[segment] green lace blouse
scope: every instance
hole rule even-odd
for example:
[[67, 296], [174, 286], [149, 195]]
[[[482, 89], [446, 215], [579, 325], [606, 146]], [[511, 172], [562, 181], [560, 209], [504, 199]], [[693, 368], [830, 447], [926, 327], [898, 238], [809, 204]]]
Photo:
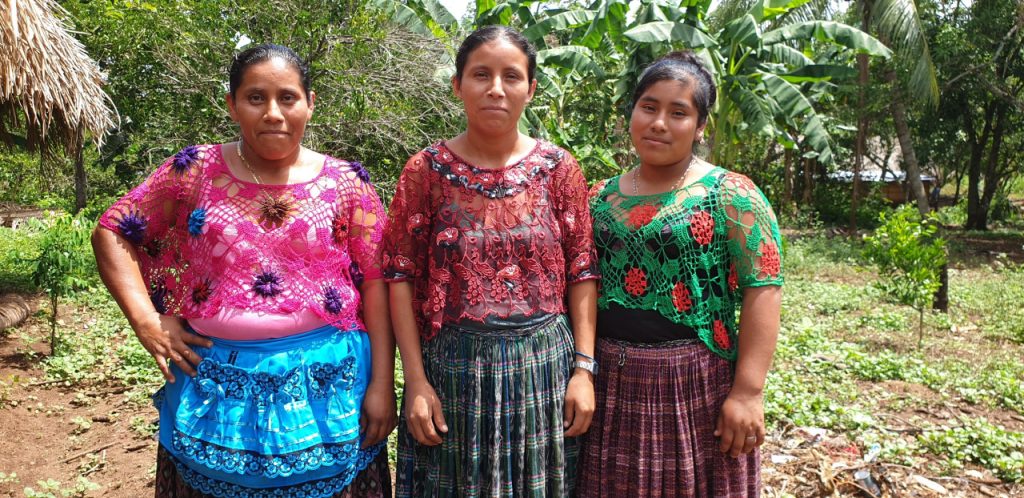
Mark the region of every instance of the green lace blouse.
[[762, 193], [746, 176], [716, 167], [699, 180], [678, 190], [653, 195], [631, 196], [619, 190], [619, 176], [600, 182], [590, 191], [594, 233], [602, 274], [598, 310], [606, 310], [611, 302], [627, 308], [657, 311], [672, 322], [693, 328], [712, 351], [729, 360], [736, 359], [738, 323], [737, 314], [744, 288], [771, 285], [782, 285], [781, 243], [777, 221], [770, 205]]

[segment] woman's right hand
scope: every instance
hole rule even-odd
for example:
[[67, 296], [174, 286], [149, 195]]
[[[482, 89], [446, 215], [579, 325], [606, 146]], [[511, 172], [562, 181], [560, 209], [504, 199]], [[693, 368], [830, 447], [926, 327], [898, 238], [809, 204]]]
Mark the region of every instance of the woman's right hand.
[[408, 428], [415, 440], [424, 445], [433, 446], [443, 443], [440, 433], [447, 433], [448, 429], [443, 416], [441, 403], [435, 391], [427, 380], [406, 382], [405, 391], [404, 409]]
[[175, 378], [169, 369], [168, 358], [189, 376], [196, 376], [195, 370], [202, 358], [188, 346], [212, 347], [212, 342], [207, 338], [185, 331], [179, 318], [155, 313], [146, 322], [135, 328], [136, 335], [143, 346], [154, 358], [162, 374], [168, 382], [175, 383]]

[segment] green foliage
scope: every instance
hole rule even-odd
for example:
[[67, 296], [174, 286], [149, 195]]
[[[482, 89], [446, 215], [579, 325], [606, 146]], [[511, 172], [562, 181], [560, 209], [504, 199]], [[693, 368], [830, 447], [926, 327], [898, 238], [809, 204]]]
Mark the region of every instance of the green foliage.
[[[850, 219], [850, 206], [851, 184], [838, 182], [822, 182], [815, 185], [812, 195], [813, 208], [822, 222], [839, 225], [848, 223]], [[889, 203], [883, 196], [881, 190], [878, 186], [870, 186], [859, 202], [856, 217], [858, 227], [869, 228], [876, 228], [881, 220], [880, 216], [892, 210]]]
[[17, 230], [0, 226], [0, 292], [6, 292], [10, 291], [28, 293], [36, 290], [32, 278], [35, 267], [34, 261], [40, 256], [39, 242], [45, 230], [38, 225], [29, 223], [21, 225]]
[[1010, 431], [981, 419], [963, 419], [962, 426], [924, 432], [919, 437], [921, 444], [927, 449], [935, 453], [946, 455], [948, 464], [954, 468], [960, 468], [966, 463], [975, 463], [991, 469], [1003, 480], [1014, 482], [1024, 482], [1024, 433]]
[[78, 476], [74, 484], [68, 487], [64, 487], [61, 482], [51, 478], [36, 482], [41, 489], [38, 491], [31, 487], [26, 487], [23, 495], [27, 498], [83, 498], [88, 492], [100, 489], [102, 487], [83, 476]]
[[[923, 221], [915, 208], [905, 204], [890, 215], [885, 213], [879, 216], [880, 225], [872, 235], [865, 238], [865, 256], [879, 268], [881, 278], [876, 284], [884, 292], [899, 302], [914, 307], [923, 316], [923, 310], [930, 305], [935, 294], [941, 286], [940, 273], [946, 262], [945, 241], [936, 235], [937, 227], [931, 219]], [[921, 326], [919, 322], [919, 347], [922, 339]]]
[[49, 296], [51, 308], [50, 322], [51, 326], [51, 350], [55, 355], [60, 351], [56, 332], [59, 299], [71, 296], [76, 291], [86, 288], [95, 277], [95, 262], [89, 242], [89, 236], [93, 224], [82, 217], [72, 217], [62, 212], [51, 217], [44, 222], [45, 230], [39, 244], [40, 253], [35, 262], [35, 267], [32, 278], [34, 284]]

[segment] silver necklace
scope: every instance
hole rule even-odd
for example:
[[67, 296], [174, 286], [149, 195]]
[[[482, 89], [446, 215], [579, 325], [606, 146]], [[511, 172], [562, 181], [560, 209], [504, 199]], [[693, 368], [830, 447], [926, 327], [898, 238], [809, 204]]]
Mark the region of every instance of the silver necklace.
[[236, 144], [236, 150], [239, 157], [243, 165], [247, 170], [251, 174], [255, 180], [257, 184], [262, 186], [262, 183], [260, 179], [251, 167], [247, 161], [242, 153], [242, 140], [240, 139]]
[[[692, 153], [689, 161], [680, 175], [669, 191], [675, 191], [680, 187], [687, 174], [689, 168], [694, 160]], [[637, 177], [640, 167], [638, 166], [632, 170], [631, 178], [634, 196], [639, 196]]]

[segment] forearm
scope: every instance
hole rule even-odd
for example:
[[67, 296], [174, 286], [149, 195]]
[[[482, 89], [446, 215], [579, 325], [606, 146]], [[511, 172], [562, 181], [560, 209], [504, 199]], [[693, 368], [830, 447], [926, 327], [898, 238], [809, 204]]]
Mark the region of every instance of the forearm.
[[98, 227], [94, 230], [91, 240], [97, 262], [98, 271], [102, 280], [134, 330], [138, 331], [148, 322], [158, 319], [159, 314], [152, 303], [141, 273], [141, 266], [135, 249], [122, 236], [102, 227]]
[[597, 283], [592, 279], [568, 285], [568, 311], [573, 330], [575, 345], [575, 351], [594, 357], [595, 345], [597, 305]]
[[394, 359], [395, 339], [391, 327], [389, 312], [388, 285], [381, 279], [366, 280], [360, 288], [363, 305], [364, 314], [363, 318], [370, 341], [372, 370], [371, 382], [381, 382], [394, 385]]
[[777, 341], [780, 326], [781, 286], [766, 286], [745, 289], [741, 309], [738, 344], [738, 354], [735, 377], [732, 393], [749, 396], [760, 396], [763, 392], [768, 371], [771, 365]]
[[406, 383], [421, 381], [427, 381], [423, 364], [419, 330], [415, 318], [412, 302], [413, 288], [411, 282], [394, 282], [389, 285], [390, 304], [392, 323], [395, 338], [402, 358], [403, 372]]

